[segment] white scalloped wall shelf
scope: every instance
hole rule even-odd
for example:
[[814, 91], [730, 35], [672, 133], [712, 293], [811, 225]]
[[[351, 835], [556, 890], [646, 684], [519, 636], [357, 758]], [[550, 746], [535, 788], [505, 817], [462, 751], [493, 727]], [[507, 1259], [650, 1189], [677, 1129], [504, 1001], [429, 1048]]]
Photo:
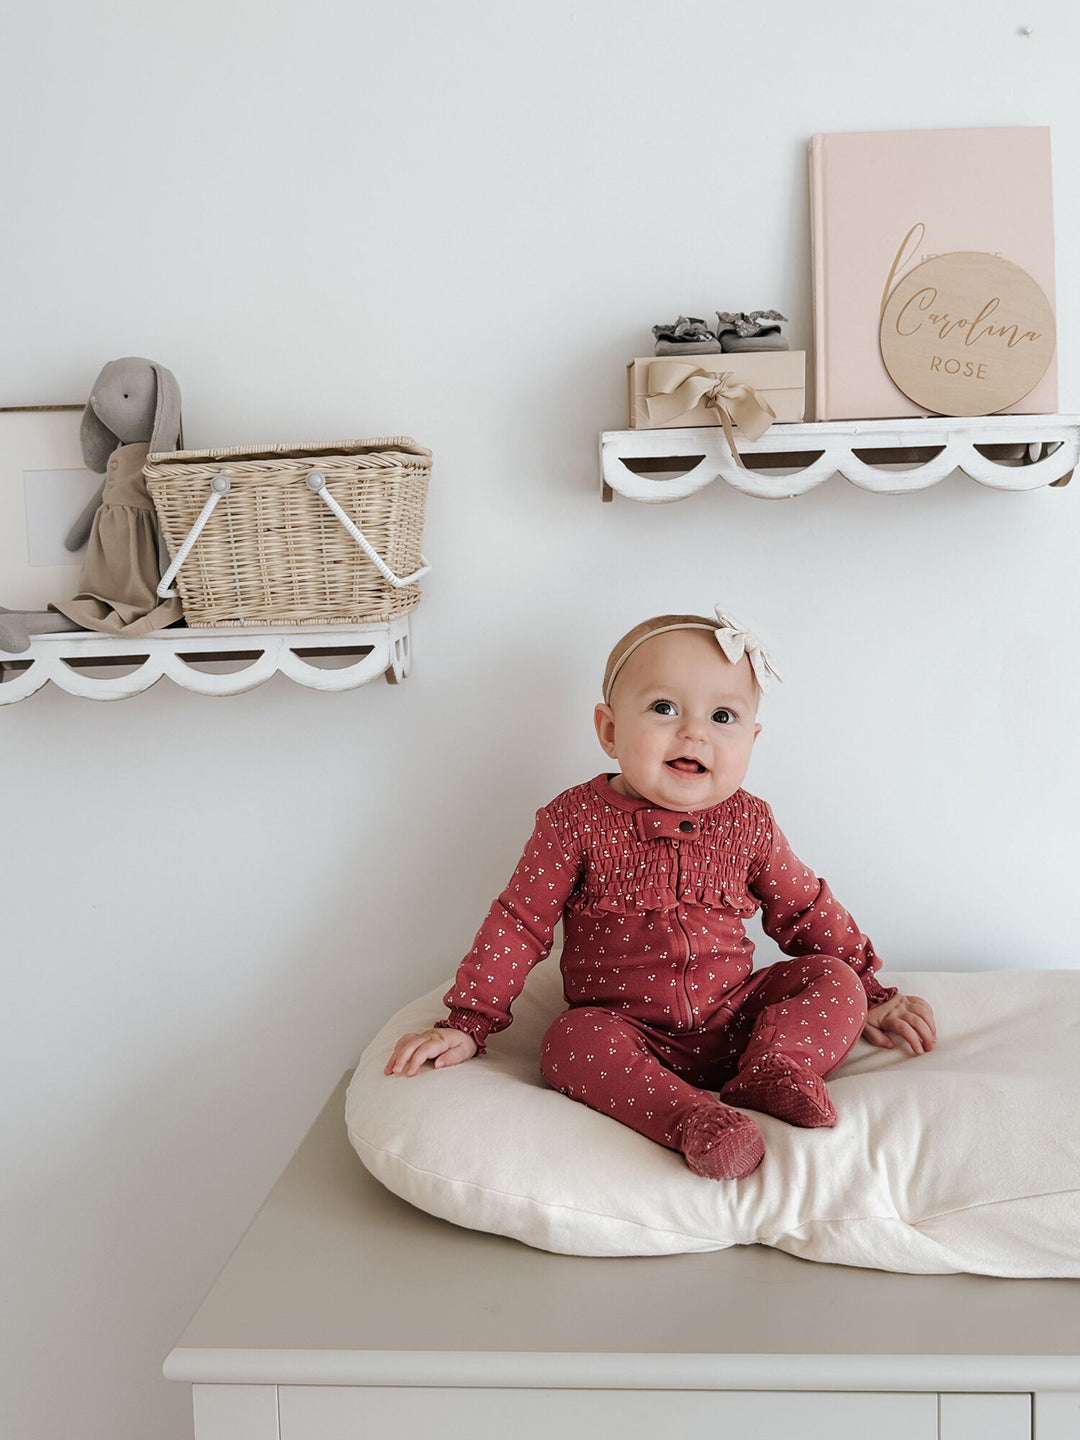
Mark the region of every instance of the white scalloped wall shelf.
[[10, 655], [0, 652], [0, 705], [21, 701], [51, 682], [72, 695], [95, 700], [116, 700], [138, 695], [165, 676], [184, 689], [205, 695], [228, 696], [252, 690], [279, 672], [304, 687], [326, 692], [353, 690], [383, 675], [393, 684], [407, 677], [410, 664], [410, 624], [406, 616], [384, 624], [222, 629], [171, 628], [135, 639], [84, 631], [35, 636], [28, 651]]
[[958, 470], [986, 487], [1020, 492], [1067, 482], [1080, 456], [1080, 416], [1009, 415], [965, 419], [941, 418], [775, 424], [756, 442], [734, 432], [745, 469], [731, 456], [721, 427], [611, 431], [601, 435], [601, 472], [604, 500], [611, 500], [613, 491], [629, 499], [653, 503], [687, 498], [719, 478], [744, 494], [760, 498], [788, 498], [803, 494], [837, 474], [863, 489], [882, 494], [902, 494], [927, 488]]

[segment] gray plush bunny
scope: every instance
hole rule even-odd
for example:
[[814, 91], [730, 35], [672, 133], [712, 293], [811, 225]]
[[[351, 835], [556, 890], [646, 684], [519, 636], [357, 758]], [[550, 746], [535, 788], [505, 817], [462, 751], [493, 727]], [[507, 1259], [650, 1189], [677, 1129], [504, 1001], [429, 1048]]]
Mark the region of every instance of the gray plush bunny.
[[31, 635], [86, 629], [135, 637], [174, 623], [182, 615], [180, 599], [161, 600], [156, 593], [157, 582], [169, 562], [142, 474], [147, 454], [177, 448], [180, 432], [180, 392], [173, 374], [159, 364], [142, 358], [128, 357], [106, 363], [96, 380], [82, 420], [81, 441], [84, 461], [91, 471], [104, 474], [102, 486], [64, 540], [72, 552], [88, 544], [78, 596], [40, 611], [0, 610], [0, 651], [17, 654], [29, 648]]

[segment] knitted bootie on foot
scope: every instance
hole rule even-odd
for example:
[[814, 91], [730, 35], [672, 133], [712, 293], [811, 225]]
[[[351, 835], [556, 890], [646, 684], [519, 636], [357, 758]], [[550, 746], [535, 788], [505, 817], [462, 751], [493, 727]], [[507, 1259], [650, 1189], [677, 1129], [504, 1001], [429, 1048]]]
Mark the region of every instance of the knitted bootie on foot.
[[764, 1155], [764, 1145], [759, 1128], [750, 1118], [722, 1105], [710, 1102], [693, 1110], [683, 1126], [682, 1150], [688, 1166], [695, 1174], [717, 1180], [742, 1178], [758, 1167]]
[[727, 1104], [760, 1111], [793, 1125], [805, 1128], [836, 1126], [837, 1116], [823, 1080], [802, 1062], [781, 1054], [766, 1054], [758, 1057], [743, 1069], [719, 1091], [720, 1098]]

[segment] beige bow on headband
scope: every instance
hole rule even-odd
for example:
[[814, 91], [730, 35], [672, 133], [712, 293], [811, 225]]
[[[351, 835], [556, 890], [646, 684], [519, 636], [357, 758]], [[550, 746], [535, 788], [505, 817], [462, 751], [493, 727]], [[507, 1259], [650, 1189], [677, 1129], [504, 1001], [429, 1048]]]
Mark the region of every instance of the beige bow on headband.
[[646, 413], [651, 423], [663, 425], [692, 409], [701, 402], [717, 411], [734, 459], [742, 466], [732, 431], [733, 422], [753, 441], [766, 433], [776, 416], [768, 402], [751, 386], [738, 380], [732, 370], [716, 374], [680, 360], [653, 360], [649, 367], [647, 393], [644, 402]]
[[762, 692], [766, 691], [772, 679], [783, 680], [773, 660], [756, 636], [732, 616], [722, 611], [720, 607], [715, 607], [719, 627], [714, 632], [716, 640], [729, 663], [737, 664], [744, 654], [748, 657], [757, 683]]
[[702, 630], [711, 632], [729, 663], [736, 665], [745, 653], [748, 658], [758, 686], [762, 693], [767, 689], [772, 679], [782, 679], [773, 661], [756, 636], [716, 605], [717, 624], [712, 624], [703, 617], [689, 616], [662, 616], [640, 623], [626, 638], [625, 648], [610, 657], [604, 680], [603, 697], [605, 705], [610, 703], [615, 681], [630, 656], [646, 641], [660, 634], [681, 630]]

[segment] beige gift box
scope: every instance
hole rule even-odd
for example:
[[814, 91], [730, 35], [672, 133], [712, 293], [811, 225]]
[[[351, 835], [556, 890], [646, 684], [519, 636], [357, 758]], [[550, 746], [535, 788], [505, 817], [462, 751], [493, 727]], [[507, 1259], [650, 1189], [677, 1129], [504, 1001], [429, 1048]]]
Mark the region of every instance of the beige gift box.
[[699, 354], [681, 359], [677, 356], [638, 358], [628, 364], [629, 427], [643, 429], [717, 426], [721, 423], [718, 411], [701, 400], [673, 418], [650, 421], [646, 401], [650, 392], [650, 372], [654, 366], [677, 365], [720, 378], [721, 374], [733, 376], [735, 382], [750, 386], [774, 410], [777, 422], [802, 422], [805, 414], [805, 351], [763, 351], [726, 354]]

